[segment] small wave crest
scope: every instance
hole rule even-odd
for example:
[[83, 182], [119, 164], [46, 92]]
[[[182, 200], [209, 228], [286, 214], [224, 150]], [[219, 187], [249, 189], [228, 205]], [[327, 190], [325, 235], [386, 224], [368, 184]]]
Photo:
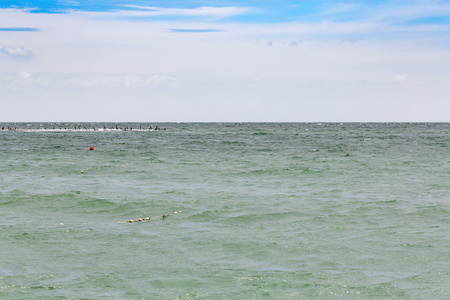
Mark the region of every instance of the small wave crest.
[[198, 213], [197, 213], [188, 217], [188, 219], [195, 221], [200, 221], [215, 220], [223, 217], [223, 210], [207, 210], [209, 211], [205, 211]]

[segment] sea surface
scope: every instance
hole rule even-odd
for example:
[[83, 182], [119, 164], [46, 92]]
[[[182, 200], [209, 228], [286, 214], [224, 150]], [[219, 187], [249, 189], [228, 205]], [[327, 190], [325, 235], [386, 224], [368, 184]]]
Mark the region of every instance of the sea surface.
[[0, 133], [0, 299], [374, 299], [450, 299], [450, 124], [445, 123], [81, 123], [2, 123]]

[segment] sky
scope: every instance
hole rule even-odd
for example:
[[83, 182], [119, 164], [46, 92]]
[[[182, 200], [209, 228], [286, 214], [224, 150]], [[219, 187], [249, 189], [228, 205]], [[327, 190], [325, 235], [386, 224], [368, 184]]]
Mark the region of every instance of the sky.
[[450, 122], [450, 1], [430, 0], [425, 1], [387, 0], [301, 0], [297, 1], [271, 0], [190, 0], [184, 1], [102, 0], [0, 0], [0, 122], [336, 122]]

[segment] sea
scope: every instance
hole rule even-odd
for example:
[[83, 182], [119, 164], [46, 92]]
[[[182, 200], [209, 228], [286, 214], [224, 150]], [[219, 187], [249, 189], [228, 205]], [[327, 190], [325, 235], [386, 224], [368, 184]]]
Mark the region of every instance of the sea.
[[450, 123], [0, 123], [0, 271], [0, 299], [387, 299], [450, 299]]

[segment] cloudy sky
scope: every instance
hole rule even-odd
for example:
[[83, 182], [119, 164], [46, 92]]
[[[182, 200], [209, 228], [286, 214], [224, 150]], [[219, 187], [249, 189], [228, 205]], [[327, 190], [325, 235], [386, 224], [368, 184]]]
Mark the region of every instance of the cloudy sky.
[[450, 2], [436, 0], [396, 1], [358, 0], [304, 0], [294, 1], [272, 0], [159, 0], [1, 0], [0, 8], [0, 121], [59, 121], [216, 122], [272, 122], [427, 121], [450, 121]]

